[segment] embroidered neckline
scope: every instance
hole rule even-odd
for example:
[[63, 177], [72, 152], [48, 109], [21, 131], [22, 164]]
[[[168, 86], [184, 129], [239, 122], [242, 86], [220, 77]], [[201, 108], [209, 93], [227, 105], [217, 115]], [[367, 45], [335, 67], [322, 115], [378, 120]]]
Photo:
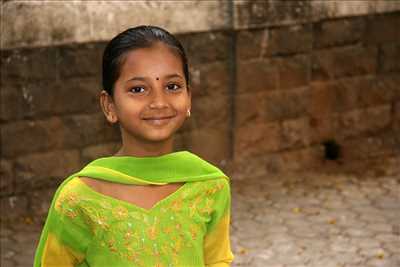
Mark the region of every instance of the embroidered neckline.
[[166, 203], [170, 203], [173, 199], [182, 197], [182, 191], [186, 190], [186, 186], [187, 188], [191, 182], [186, 182], [176, 190], [170, 194], [156, 202], [151, 208], [147, 209], [143, 207], [141, 207], [133, 203], [120, 199], [102, 193], [97, 191], [85, 183], [77, 177], [76, 177], [72, 180], [76, 180], [79, 184], [81, 184], [85, 191], [102, 198], [105, 198], [113, 202], [118, 203], [127, 207], [142, 211], [143, 212], [147, 214], [153, 213], [154, 212], [160, 208]]

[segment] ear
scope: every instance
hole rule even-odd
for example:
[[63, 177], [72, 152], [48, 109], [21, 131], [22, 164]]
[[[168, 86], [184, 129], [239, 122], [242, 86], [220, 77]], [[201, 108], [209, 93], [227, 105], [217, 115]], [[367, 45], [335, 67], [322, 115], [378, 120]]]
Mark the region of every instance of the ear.
[[188, 110], [191, 110], [191, 98], [192, 92], [191, 94], [192, 88], [188, 87], [187, 91], [188, 97]]
[[104, 90], [102, 90], [100, 94], [100, 105], [103, 112], [108, 122], [109, 122], [112, 124], [116, 123], [118, 120], [115, 108], [115, 105], [113, 100], [111, 96]]

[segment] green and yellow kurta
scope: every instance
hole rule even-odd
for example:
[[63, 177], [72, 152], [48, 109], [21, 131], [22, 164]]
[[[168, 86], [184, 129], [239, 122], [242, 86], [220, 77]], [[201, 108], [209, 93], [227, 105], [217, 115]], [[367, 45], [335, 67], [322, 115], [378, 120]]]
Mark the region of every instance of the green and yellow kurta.
[[[88, 266], [92, 267], [131, 266], [163, 266], [168, 267], [177, 266], [198, 267], [202, 266], [223, 267], [229, 266], [234, 257], [230, 247], [229, 229], [231, 200], [229, 178], [218, 168], [187, 151], [180, 151], [157, 157], [105, 157], [93, 161], [80, 171], [68, 177], [60, 186], [54, 196], [35, 256], [34, 267], [47, 267]], [[164, 184], [176, 182], [185, 182], [180, 188], [148, 209], [99, 193], [78, 178], [87, 177], [119, 183], [143, 185], [148, 184]]]

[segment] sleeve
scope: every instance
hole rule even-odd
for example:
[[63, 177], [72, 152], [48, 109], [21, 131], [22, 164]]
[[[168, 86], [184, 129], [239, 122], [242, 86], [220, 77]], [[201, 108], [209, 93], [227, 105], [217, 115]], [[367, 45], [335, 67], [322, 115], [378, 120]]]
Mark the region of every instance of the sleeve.
[[223, 178], [216, 188], [221, 189], [216, 195], [215, 202], [215, 207], [212, 214], [212, 218], [207, 227], [207, 232], [204, 239], [204, 251], [205, 265], [208, 267], [229, 267], [234, 258], [230, 245], [230, 214], [231, 198], [229, 180]]
[[59, 193], [57, 193], [53, 199], [40, 239], [35, 255], [34, 263], [34, 267], [88, 267], [85, 258], [86, 251], [92, 238], [92, 233], [88, 224], [79, 207], [79, 196], [68, 190], [63, 190]]

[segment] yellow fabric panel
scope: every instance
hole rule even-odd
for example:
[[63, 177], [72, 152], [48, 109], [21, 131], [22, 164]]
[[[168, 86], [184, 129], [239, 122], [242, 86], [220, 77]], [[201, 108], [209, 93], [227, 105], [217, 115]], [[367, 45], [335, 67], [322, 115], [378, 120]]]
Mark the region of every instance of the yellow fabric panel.
[[59, 242], [54, 234], [49, 233], [44, 248], [42, 256], [42, 267], [72, 267], [76, 266], [79, 262], [83, 260], [83, 255], [75, 253], [69, 248], [63, 245]]
[[230, 225], [230, 214], [228, 211], [221, 219], [213, 230], [206, 235], [204, 239], [204, 255], [205, 265], [208, 267], [229, 267], [234, 258], [234, 256], [231, 250], [230, 243], [229, 227]]

